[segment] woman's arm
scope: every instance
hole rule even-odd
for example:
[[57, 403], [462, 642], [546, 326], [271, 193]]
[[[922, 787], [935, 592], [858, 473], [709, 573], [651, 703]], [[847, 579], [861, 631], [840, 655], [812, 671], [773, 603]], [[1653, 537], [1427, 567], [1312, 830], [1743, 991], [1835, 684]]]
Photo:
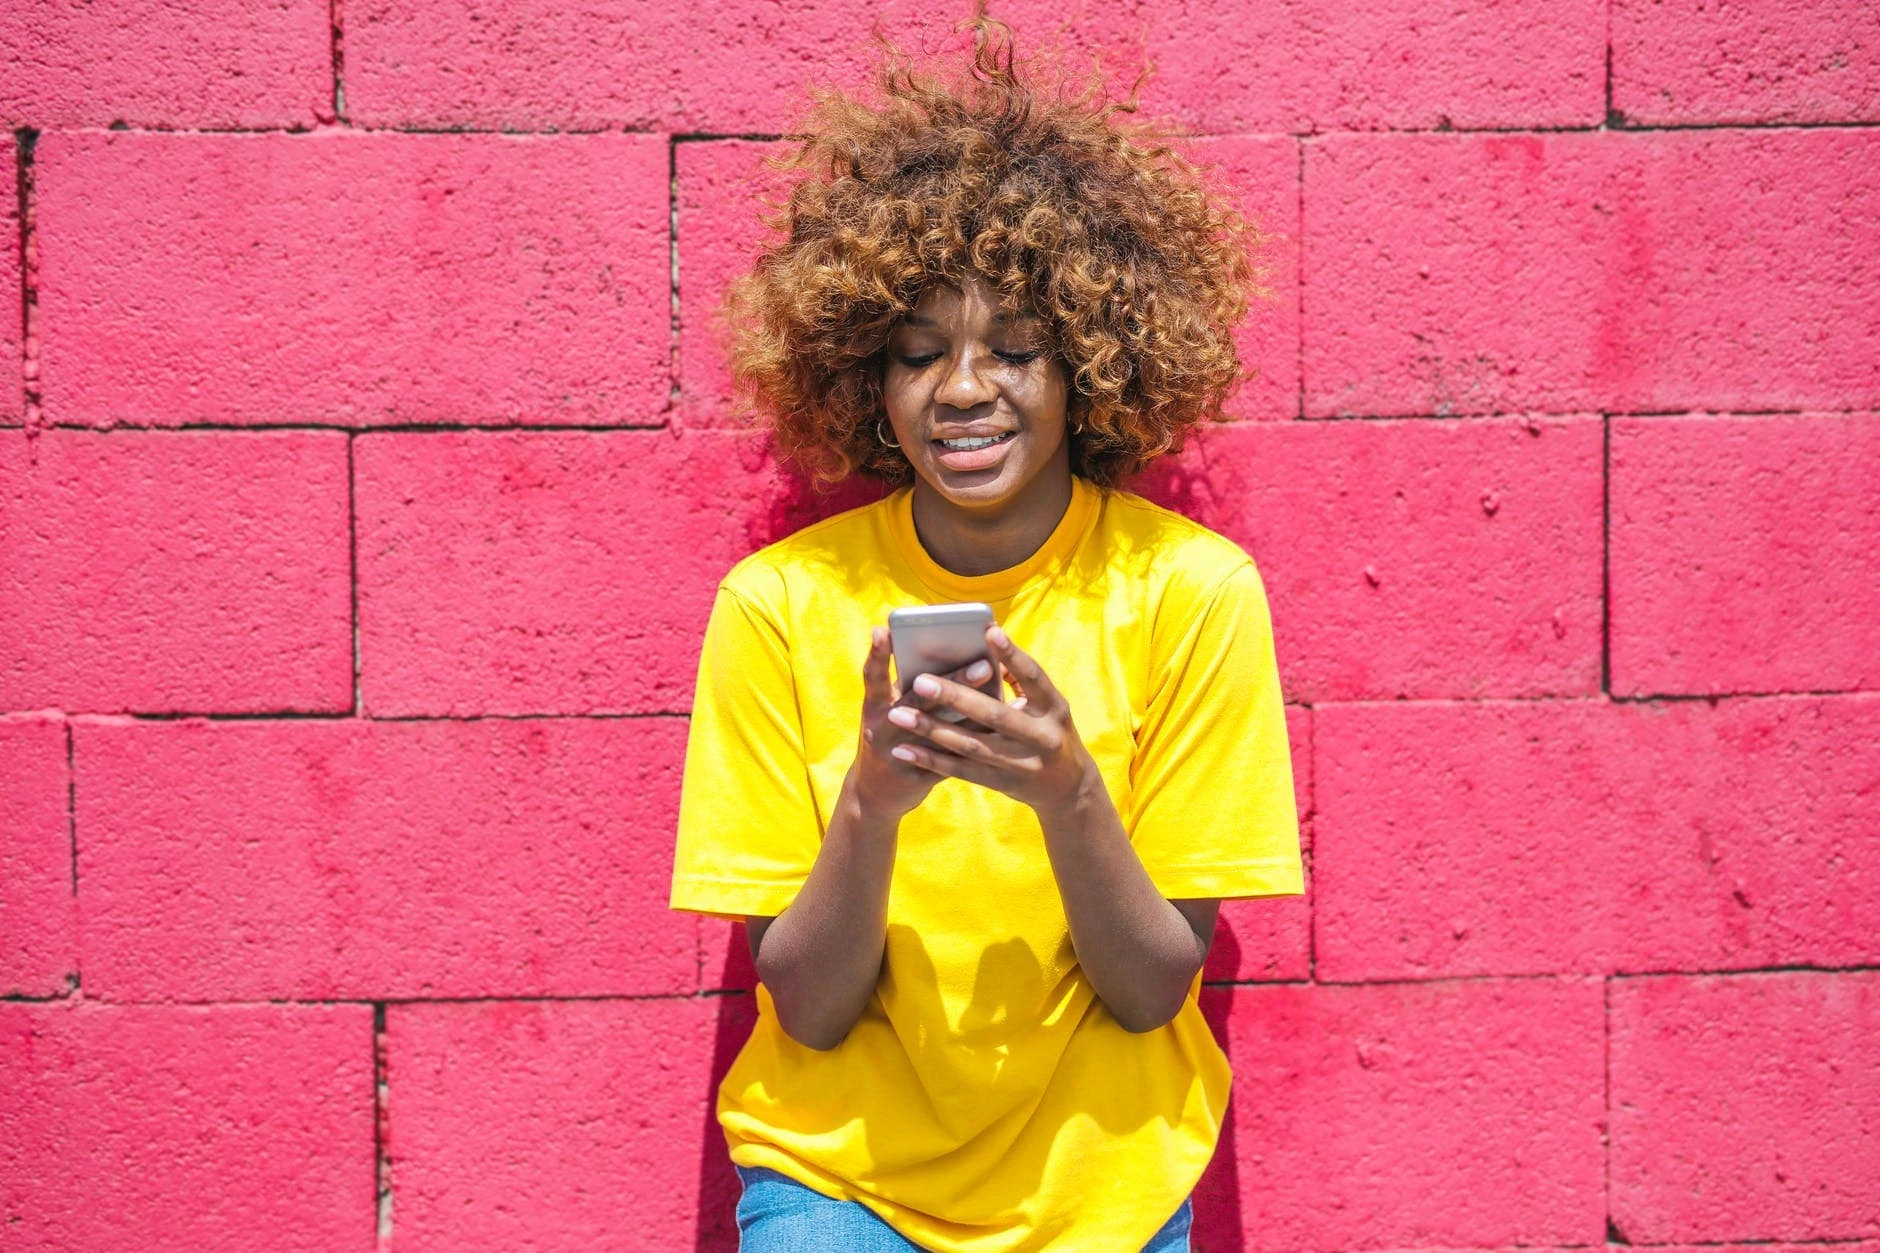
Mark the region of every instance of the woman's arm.
[[[1164, 1025], [1178, 1012], [1211, 944], [1218, 900], [1171, 901], [1161, 896], [1130, 842], [1095, 764], [1072, 725], [1068, 703], [1036, 662], [996, 627], [987, 629], [988, 644], [1022, 698], [1008, 705], [951, 680], [916, 679], [911, 705], [891, 710], [890, 720], [922, 739], [890, 751], [937, 776], [957, 776], [991, 787], [1030, 805], [1039, 818], [1078, 959], [1099, 998], [1123, 1027], [1140, 1033]], [[982, 726], [983, 730], [944, 723], [925, 712], [938, 706], [952, 707]]]
[[1062, 808], [1038, 809], [1047, 851], [1061, 894], [1075, 951], [1097, 995], [1124, 1029], [1139, 1033], [1165, 1025], [1179, 1011], [1196, 974], [1203, 968], [1211, 944], [1219, 903], [1216, 899], [1169, 901], [1158, 892], [1132, 845], [1093, 761], [1086, 780]]
[[[901, 818], [923, 800], [939, 778], [890, 755], [906, 739], [906, 733], [886, 716], [898, 695], [889, 679], [889, 632], [875, 627], [863, 670], [864, 696], [860, 742], [811, 871], [791, 904], [775, 917], [747, 919], [752, 956], [759, 977], [774, 1000], [780, 1025], [795, 1041], [823, 1051], [840, 1045], [863, 1011], [879, 979], [885, 941], [887, 900]], [[951, 676], [969, 683], [982, 681], [991, 671], [984, 661]]]
[[878, 981], [884, 946], [887, 895], [895, 858], [900, 814], [871, 815], [858, 800], [851, 776], [840, 795], [812, 870], [794, 900], [775, 918], [748, 918], [749, 941], [757, 975], [773, 997], [781, 1027], [795, 1040], [819, 1051], [833, 1048], [843, 1040], [864, 1009]]

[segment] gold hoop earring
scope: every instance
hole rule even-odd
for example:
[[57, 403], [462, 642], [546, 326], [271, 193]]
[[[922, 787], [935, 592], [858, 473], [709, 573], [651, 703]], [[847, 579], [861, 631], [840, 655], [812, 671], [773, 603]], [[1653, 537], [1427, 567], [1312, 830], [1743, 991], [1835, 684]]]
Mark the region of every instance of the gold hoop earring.
[[883, 419], [878, 418], [876, 425], [876, 434], [878, 442], [884, 446], [889, 448], [898, 449], [901, 447], [897, 441], [891, 441], [886, 438], [883, 432]]
[[1084, 433], [1085, 427], [1081, 420], [1070, 427], [1070, 432], [1074, 435], [1079, 435]]

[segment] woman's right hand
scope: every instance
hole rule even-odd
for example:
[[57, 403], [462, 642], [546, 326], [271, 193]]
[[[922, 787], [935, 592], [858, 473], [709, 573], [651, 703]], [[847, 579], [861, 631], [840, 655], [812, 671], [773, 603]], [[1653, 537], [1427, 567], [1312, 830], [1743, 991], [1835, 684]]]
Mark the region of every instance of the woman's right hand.
[[[892, 757], [893, 747], [917, 737], [890, 721], [886, 714], [903, 696], [889, 678], [890, 631], [879, 625], [872, 630], [870, 648], [863, 667], [864, 693], [859, 750], [847, 781], [866, 813], [898, 819], [918, 806], [942, 776]], [[973, 687], [984, 682], [989, 673], [989, 662], [983, 660], [941, 676]]]

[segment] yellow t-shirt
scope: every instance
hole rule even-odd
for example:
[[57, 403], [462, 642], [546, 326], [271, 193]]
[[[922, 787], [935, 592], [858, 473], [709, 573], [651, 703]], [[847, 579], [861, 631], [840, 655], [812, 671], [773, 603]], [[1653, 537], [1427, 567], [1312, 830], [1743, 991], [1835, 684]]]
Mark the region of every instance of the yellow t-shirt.
[[[1254, 563], [1232, 542], [1141, 497], [1075, 480], [1071, 505], [1041, 549], [1018, 567], [968, 578], [939, 567], [917, 542], [908, 488], [800, 531], [742, 560], [723, 578], [705, 635], [684, 771], [671, 907], [732, 916], [776, 916], [807, 878], [857, 745], [868, 632], [899, 605], [988, 601], [1001, 624], [1059, 686], [1151, 879], [1168, 899], [1301, 894], [1303, 886], [1286, 730], [1266, 600]], [[1104, 1009], [1078, 965], [1034, 811], [965, 780], [943, 779], [901, 824], [889, 896], [884, 971], [864, 1013], [839, 1047], [817, 1052], [786, 1036], [761, 985], [756, 1027], [719, 1088], [718, 1111], [735, 1164], [772, 1168], [830, 1196], [861, 1201], [914, 1243], [939, 1253], [1139, 1249], [1190, 1193], [1213, 1152], [1226, 1105], [1230, 1070], [1197, 1005], [1198, 976], [1176, 1018], [1152, 1032], [1129, 1033]]]

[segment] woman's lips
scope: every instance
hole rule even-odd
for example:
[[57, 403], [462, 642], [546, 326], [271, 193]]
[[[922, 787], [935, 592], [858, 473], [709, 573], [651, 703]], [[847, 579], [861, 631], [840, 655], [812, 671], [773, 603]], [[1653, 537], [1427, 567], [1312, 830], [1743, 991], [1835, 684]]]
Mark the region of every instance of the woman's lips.
[[949, 450], [936, 440], [932, 444], [936, 460], [944, 467], [957, 471], [968, 471], [985, 469], [999, 464], [1005, 457], [1016, 438], [1016, 432], [1007, 432], [995, 443], [981, 447], [961, 450]]

